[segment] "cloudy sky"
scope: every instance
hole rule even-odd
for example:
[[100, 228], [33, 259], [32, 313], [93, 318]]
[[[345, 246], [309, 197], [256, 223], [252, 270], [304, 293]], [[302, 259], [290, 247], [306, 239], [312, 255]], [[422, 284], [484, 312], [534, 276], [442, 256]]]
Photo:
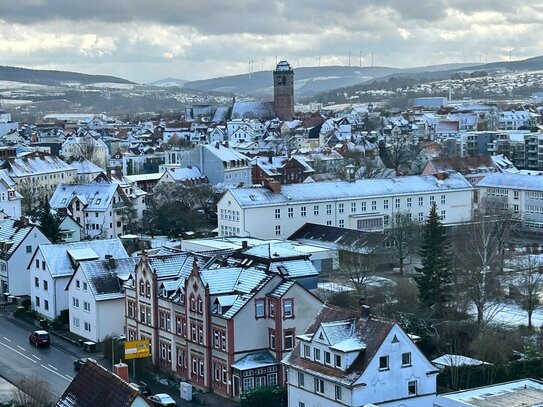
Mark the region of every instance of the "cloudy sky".
[[169, 77], [193, 80], [248, 72], [251, 59], [255, 71], [272, 69], [277, 59], [288, 59], [294, 67], [323, 65], [348, 65], [350, 51], [352, 64], [370, 65], [372, 51], [375, 65], [405, 67], [454, 62], [480, 62], [524, 58], [541, 54], [543, 39], [540, 35], [543, 21], [543, 1], [489, 0], [237, 0], [0, 0], [0, 64], [32, 68], [69, 70], [86, 73], [114, 75], [142, 83]]

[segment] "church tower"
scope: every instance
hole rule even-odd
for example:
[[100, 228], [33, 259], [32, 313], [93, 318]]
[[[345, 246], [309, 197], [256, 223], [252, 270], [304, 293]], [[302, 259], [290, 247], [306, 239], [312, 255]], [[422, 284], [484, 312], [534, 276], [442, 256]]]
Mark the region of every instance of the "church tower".
[[294, 72], [290, 65], [287, 61], [280, 61], [273, 72], [274, 88], [274, 108], [275, 114], [280, 120], [289, 121], [294, 118]]

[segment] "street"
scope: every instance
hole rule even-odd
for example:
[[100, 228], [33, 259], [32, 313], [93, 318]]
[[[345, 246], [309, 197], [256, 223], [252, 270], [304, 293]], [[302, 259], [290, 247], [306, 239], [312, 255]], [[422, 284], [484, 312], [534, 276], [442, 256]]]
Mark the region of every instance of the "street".
[[55, 398], [60, 396], [68, 386], [75, 374], [73, 367], [74, 357], [55, 347], [55, 336], [51, 337], [52, 345], [48, 347], [37, 348], [29, 343], [28, 338], [30, 331], [15, 324], [3, 315], [0, 315], [0, 375], [15, 384], [20, 383], [23, 378], [35, 378], [44, 380], [51, 386], [50, 390]]

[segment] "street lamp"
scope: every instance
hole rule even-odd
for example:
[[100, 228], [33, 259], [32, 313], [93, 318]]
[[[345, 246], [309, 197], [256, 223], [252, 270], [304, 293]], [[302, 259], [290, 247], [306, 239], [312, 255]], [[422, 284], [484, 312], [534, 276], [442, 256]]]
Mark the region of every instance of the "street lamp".
[[111, 339], [111, 349], [112, 367], [112, 373], [114, 370], [115, 359], [114, 355], [115, 349], [115, 344], [118, 338], [117, 336], [112, 336]]

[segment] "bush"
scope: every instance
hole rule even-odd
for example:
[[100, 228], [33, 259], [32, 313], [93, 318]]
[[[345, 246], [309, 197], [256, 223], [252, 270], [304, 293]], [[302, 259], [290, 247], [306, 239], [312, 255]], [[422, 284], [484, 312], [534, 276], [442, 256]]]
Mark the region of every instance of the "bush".
[[65, 325], [69, 323], [69, 310], [67, 309], [63, 310], [61, 310], [58, 318], [58, 322], [63, 325]]
[[240, 402], [241, 407], [287, 407], [287, 389], [273, 386], [266, 386], [253, 389], [245, 392], [241, 395]]
[[28, 298], [24, 298], [26, 299], [22, 300], [21, 305], [27, 310], [28, 310], [31, 304], [31, 300]]

